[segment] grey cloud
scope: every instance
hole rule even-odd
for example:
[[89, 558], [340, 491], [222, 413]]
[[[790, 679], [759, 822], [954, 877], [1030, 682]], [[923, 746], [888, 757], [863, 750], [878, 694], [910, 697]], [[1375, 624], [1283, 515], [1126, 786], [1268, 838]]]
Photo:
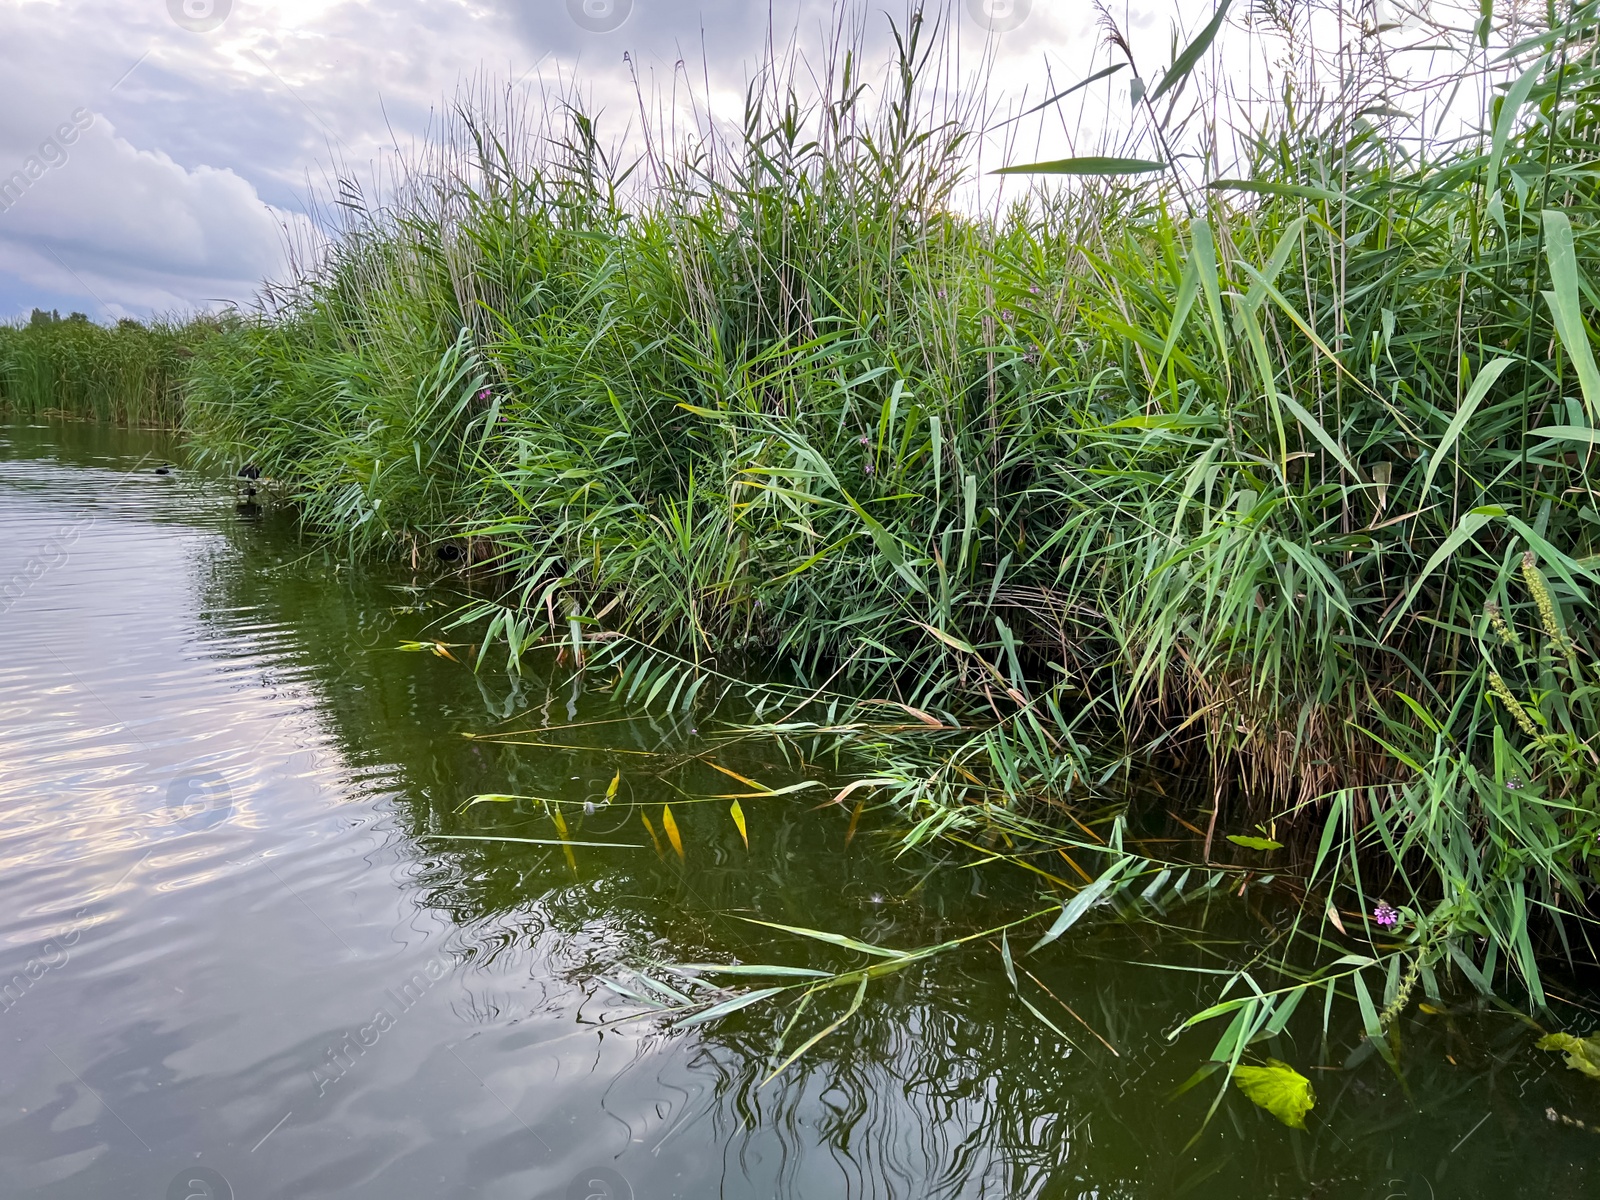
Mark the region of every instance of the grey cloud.
[[[166, 0], [0, 0], [0, 180], [19, 167], [80, 107], [94, 113], [95, 123], [0, 219], [0, 317], [29, 305], [12, 297], [77, 295], [135, 312], [249, 298], [261, 276], [280, 269], [283, 225], [303, 230], [305, 191], [326, 181], [333, 164], [367, 177], [393, 148], [414, 146], [464, 79], [524, 80], [535, 88], [577, 85], [605, 114], [611, 137], [638, 123], [633, 80], [652, 98], [687, 82], [700, 100], [707, 74], [723, 119], [738, 119], [737, 105], [768, 30], [767, 0], [634, 0], [626, 21], [612, 32], [592, 32], [573, 19], [564, 0], [234, 0], [226, 21], [211, 33], [190, 33], [169, 19]], [[1035, 0], [1026, 27], [997, 44], [1003, 91], [1041, 95], [1046, 52], [1087, 62], [1096, 34], [1063, 0]], [[835, 14], [831, 0], [774, 0], [773, 37], [781, 46], [793, 36], [814, 55]], [[861, 10], [871, 47], [887, 45], [888, 16], [904, 16], [901, 0], [869, 0]], [[965, 50], [975, 59], [983, 33], [964, 13], [965, 0], [951, 0]], [[1209, 0], [1170, 0], [1176, 8], [1209, 7]], [[629, 0], [587, 0], [596, 11]]]

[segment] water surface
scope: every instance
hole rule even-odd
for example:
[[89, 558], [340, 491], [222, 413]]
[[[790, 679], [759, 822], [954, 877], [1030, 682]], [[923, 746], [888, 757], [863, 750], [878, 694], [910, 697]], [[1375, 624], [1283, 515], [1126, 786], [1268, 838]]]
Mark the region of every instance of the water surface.
[[[1600, 1126], [1600, 1089], [1535, 1050], [1526, 1025], [1468, 1004], [1404, 1019], [1404, 1084], [1371, 1055], [1346, 1066], [1358, 1035], [1341, 1008], [1326, 1039], [1317, 1013], [1263, 1049], [1307, 1070], [1320, 1095], [1309, 1132], [1289, 1131], [1233, 1093], [1193, 1145], [1214, 1089], [1168, 1097], [1208, 1054], [1220, 1028], [1168, 1040], [1167, 1030], [1211, 997], [1212, 977], [1149, 964], [1213, 967], [1270, 928], [1270, 899], [1213, 903], [1203, 934], [1195, 911], [1172, 912], [1168, 926], [1100, 922], [1027, 961], [1030, 994], [1060, 1028], [1053, 1031], [1016, 1002], [992, 947], [980, 946], [878, 982], [857, 1017], [776, 1080], [762, 1084], [785, 1011], [757, 1006], [713, 1025], [675, 1032], [606, 982], [653, 963], [743, 960], [838, 968], [850, 957], [739, 919], [749, 916], [913, 947], [987, 928], [1040, 902], [1030, 877], [955, 848], [897, 856], [891, 814], [869, 815], [851, 839], [845, 808], [816, 811], [810, 796], [747, 802], [749, 850], [714, 794], [741, 789], [707, 759], [774, 786], [817, 773], [768, 746], [715, 747], [715, 729], [625, 711], [597, 687], [579, 696], [551, 663], [520, 679], [395, 647], [430, 638], [457, 595], [408, 570], [350, 569], [298, 540], [286, 519], [239, 509], [228, 483], [154, 469], [182, 449], [144, 432], [8, 424], [0, 441], [0, 1196], [30, 1198], [554, 1198], [1399, 1197], [1587, 1197], [1600, 1135], [1547, 1118], [1547, 1110]], [[571, 836], [634, 846], [603, 850], [444, 840], [438, 834], [554, 836], [538, 802], [460, 807], [484, 791], [597, 803]], [[686, 858], [655, 848], [637, 815], [673, 803]], [[464, 735], [531, 730], [511, 746]]]

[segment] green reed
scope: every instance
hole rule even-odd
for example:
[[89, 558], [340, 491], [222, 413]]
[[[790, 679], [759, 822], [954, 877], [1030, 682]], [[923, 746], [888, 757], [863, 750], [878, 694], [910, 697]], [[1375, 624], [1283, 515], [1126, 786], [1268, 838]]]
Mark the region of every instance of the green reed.
[[[1600, 408], [1586, 269], [1599, 228], [1595, 4], [1585, 2], [1534, 26], [1492, 9], [1462, 40], [1462, 69], [1411, 99], [1488, 97], [1461, 137], [1423, 136], [1370, 33], [1352, 28], [1336, 90], [1300, 55], [1247, 125], [1227, 130], [1199, 41], [1149, 89], [1127, 154], [1023, 168], [1072, 176], [983, 216], [963, 205], [987, 111], [956, 89], [946, 14], [913, 12], [896, 26], [891, 60], [870, 77], [844, 18], [819, 71], [774, 54], [753, 73], [738, 134], [658, 124], [638, 158], [612, 150], [575, 95], [538, 107], [486, 88], [466, 93], [436, 138], [380, 199], [344, 186], [326, 253], [265, 295], [270, 318], [231, 326], [195, 347], [186, 417], [200, 447], [220, 461], [256, 464], [316, 530], [359, 552], [420, 556], [448, 543], [494, 598], [472, 609], [480, 656], [554, 646], [619, 669], [639, 702], [706, 707], [735, 662], [759, 659], [793, 675], [800, 709], [764, 733], [838, 738], [914, 819], [913, 838], [1026, 821], [1032, 838], [1069, 825], [1061, 813], [1154, 767], [1199, 782], [1208, 861], [1229, 831], [1272, 816], [1302, 842], [1314, 887], [1404, 905], [1406, 938], [1337, 977], [1383, 1026], [1360, 972], [1388, 971], [1383, 1006], [1450, 969], [1489, 986], [1508, 969], [1538, 1002], [1543, 950], [1587, 959], [1588, 898], [1600, 870], [1594, 831], [1597, 732], [1591, 690], [1599, 517], [1591, 482]], [[1284, 1013], [1264, 999], [1235, 1004], [1226, 1062]], [[1304, 14], [1259, 6], [1234, 18], [1276, 23], [1292, 47]], [[1497, 648], [1507, 636], [1543, 647], [1527, 660]]]
[[184, 411], [181, 393], [191, 346], [218, 326], [212, 320], [139, 322], [127, 318], [110, 326], [98, 324], [76, 312], [63, 319], [57, 313], [35, 310], [29, 322], [0, 326], [0, 408], [31, 416], [51, 415], [136, 425], [176, 428], [183, 423]]

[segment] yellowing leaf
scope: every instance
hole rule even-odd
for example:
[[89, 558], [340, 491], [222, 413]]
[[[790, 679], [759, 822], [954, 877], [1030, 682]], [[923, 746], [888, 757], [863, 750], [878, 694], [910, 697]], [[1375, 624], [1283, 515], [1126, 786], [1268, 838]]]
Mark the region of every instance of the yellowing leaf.
[[1326, 914], [1328, 919], [1342, 935], [1348, 936], [1347, 932], [1341, 918], [1331, 900], [1327, 905]]
[[653, 845], [658, 857], [662, 857], [663, 853], [660, 841], [653, 826], [648, 817], [647, 813], [641, 809], [640, 813], [641, 819], [645, 827], [651, 838]]
[[748, 852], [749, 844], [745, 815], [738, 800], [734, 800], [730, 808], [730, 813]]
[[606, 792], [606, 798], [608, 802], [615, 799], [620, 783], [620, 770], [617, 771], [609, 785]]
[[1282, 843], [1270, 839], [1247, 835], [1228, 835], [1227, 840], [1245, 848], [1261, 851], [1272, 851], [1282, 848]]
[[665, 832], [673, 848], [682, 861], [685, 857], [683, 846], [678, 827], [672, 814], [669, 805], [663, 805], [662, 821]]
[[551, 813], [552, 819], [561, 840], [564, 854], [569, 866], [576, 875], [577, 871], [576, 861], [571, 847], [568, 843], [569, 833], [564, 817], [559, 808], [552, 808]]
[[768, 792], [772, 789], [761, 783], [707, 759], [705, 764], [725, 775], [758, 790], [760, 792]]
[[1554, 1033], [1541, 1038], [1537, 1045], [1539, 1049], [1564, 1052], [1566, 1065], [1592, 1079], [1600, 1080], [1600, 1036], [1581, 1039], [1567, 1033]]
[[1315, 1099], [1310, 1080], [1285, 1063], [1269, 1059], [1266, 1066], [1238, 1066], [1233, 1073], [1233, 1080], [1247, 1098], [1273, 1115], [1288, 1127], [1305, 1129], [1304, 1117], [1314, 1107]]

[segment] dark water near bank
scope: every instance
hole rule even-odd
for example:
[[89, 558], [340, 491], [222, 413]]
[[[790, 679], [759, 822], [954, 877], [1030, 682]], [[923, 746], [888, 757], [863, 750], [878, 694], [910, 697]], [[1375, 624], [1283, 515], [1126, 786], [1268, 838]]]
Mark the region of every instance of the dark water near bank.
[[[1600, 1135], [1547, 1120], [1546, 1108], [1600, 1126], [1600, 1089], [1531, 1047], [1535, 1034], [1499, 1013], [1413, 1014], [1404, 1021], [1406, 1087], [1375, 1058], [1344, 1068], [1356, 1034], [1341, 1011], [1326, 1042], [1316, 1013], [1269, 1049], [1312, 1075], [1320, 1098], [1309, 1133], [1290, 1132], [1233, 1093], [1193, 1147], [1213, 1086], [1167, 1098], [1208, 1054], [1220, 1027], [1168, 1041], [1165, 1031], [1212, 996], [1212, 978], [1146, 964], [1215, 967], [1263, 929], [1259, 909], [1220, 903], [1204, 944], [1188, 911], [1155, 925], [1080, 929], [1027, 965], [1082, 1021], [1050, 1008], [1072, 1046], [1019, 1006], [986, 945], [880, 981], [856, 1018], [785, 1074], [761, 1087], [782, 1011], [756, 1006], [717, 1024], [671, 1034], [599, 978], [650, 961], [751, 961], [843, 966], [849, 959], [738, 919], [742, 914], [913, 947], [988, 927], [1038, 901], [1014, 868], [895, 853], [888, 813], [847, 839], [848, 812], [799, 797], [748, 802], [749, 852], [720, 804], [690, 798], [743, 789], [693, 758], [714, 734], [651, 718], [530, 734], [524, 739], [577, 747], [485, 744], [464, 735], [625, 717], [604, 694], [570, 695], [559, 676], [512, 679], [393, 647], [424, 632], [453, 601], [408, 572], [343, 570], [272, 520], [239, 515], [227, 487], [150, 469], [179, 451], [146, 433], [9, 425], [0, 430], [0, 983], [0, 1196], [81, 1200], [356, 1197], [378, 1200], [719, 1197], [1591, 1197]], [[459, 806], [481, 791], [598, 800], [619, 771], [618, 800], [572, 830], [578, 840], [642, 843], [641, 849], [575, 849], [436, 839], [447, 832], [552, 837], [536, 804]], [[632, 804], [675, 804], [687, 861], [652, 850]], [[773, 749], [718, 749], [716, 761], [772, 786], [798, 777]]]

